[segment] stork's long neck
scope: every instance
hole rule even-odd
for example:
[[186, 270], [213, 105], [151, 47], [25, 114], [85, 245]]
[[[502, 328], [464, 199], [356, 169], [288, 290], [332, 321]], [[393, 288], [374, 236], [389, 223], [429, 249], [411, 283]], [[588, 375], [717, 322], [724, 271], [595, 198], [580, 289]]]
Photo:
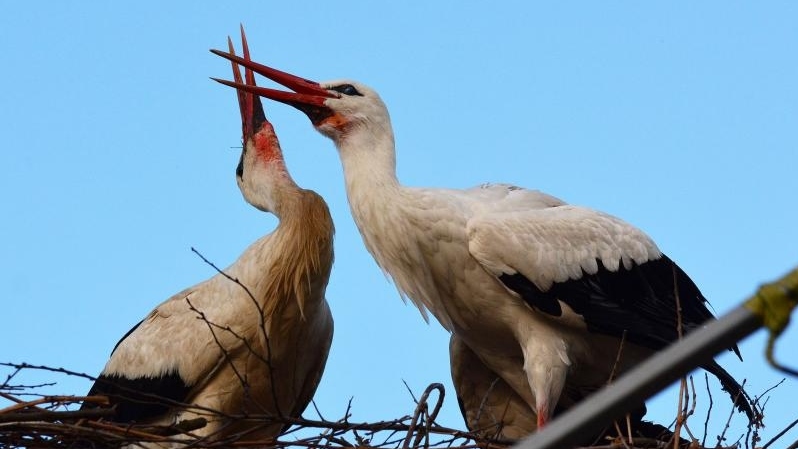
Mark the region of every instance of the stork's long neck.
[[452, 319], [444, 307], [437, 307], [439, 291], [429, 269], [428, 253], [422, 249], [428, 247], [430, 235], [426, 226], [422, 225], [425, 221], [424, 212], [437, 207], [429, 202], [426, 196], [418, 194], [422, 190], [404, 187], [397, 180], [393, 134], [388, 127], [357, 134], [339, 143], [339, 150], [344, 170], [347, 193], [352, 214], [367, 248], [381, 268], [389, 274], [402, 294], [411, 300], [419, 309], [426, 320], [428, 308], [446, 328], [452, 329]]
[[343, 167], [347, 193], [354, 218], [364, 237], [366, 232], [375, 225], [374, 219], [387, 212], [400, 201], [400, 192], [402, 188], [396, 176], [396, 162], [393, 133], [390, 128], [374, 126], [374, 129], [364, 129], [356, 130], [337, 144]]
[[246, 285], [257, 299], [264, 301], [264, 314], [270, 317], [279, 303], [268, 298], [291, 298], [297, 302], [300, 312], [304, 311], [309, 301], [323, 298], [325, 287], [330, 275], [333, 258], [333, 236], [334, 230], [331, 216], [323, 199], [313, 191], [297, 188], [284, 191], [280, 203], [281, 216], [277, 227], [273, 232], [254, 243], [240, 260], [233, 275]]
[[265, 316], [271, 316], [277, 302], [269, 298], [295, 298], [301, 313], [309, 300], [322, 298], [332, 263], [332, 242], [333, 226], [329, 211], [323, 199], [314, 192], [300, 188], [288, 173], [277, 138], [270, 123], [264, 122], [259, 132], [247, 140], [237, 174], [238, 184], [245, 199], [251, 204], [261, 210], [272, 213], [278, 217], [279, 223], [275, 231], [253, 244], [237, 262], [237, 276], [263, 304]]

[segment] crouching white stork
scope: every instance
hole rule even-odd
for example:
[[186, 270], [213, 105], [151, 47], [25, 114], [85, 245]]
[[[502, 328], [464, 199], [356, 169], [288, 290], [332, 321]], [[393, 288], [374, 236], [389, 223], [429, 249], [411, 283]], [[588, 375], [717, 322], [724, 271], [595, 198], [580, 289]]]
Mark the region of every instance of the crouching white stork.
[[[466, 190], [403, 187], [396, 178], [393, 131], [386, 106], [374, 90], [352, 80], [317, 83], [215, 50], [216, 54], [250, 68], [297, 93], [244, 85], [222, 80], [217, 81], [294, 106], [305, 113], [318, 131], [333, 140], [341, 158], [351, 211], [367, 247], [380, 267], [391, 276], [401, 293], [411, 299], [423, 313], [428, 309], [473, 355], [483, 373], [493, 372], [537, 414], [536, 426], [545, 425], [557, 407], [565, 407], [608, 382], [614, 369], [620, 373], [679, 338], [679, 331], [689, 332], [712, 318], [702, 294], [685, 273], [661, 251], [645, 233], [617, 218], [591, 209], [569, 205], [550, 195], [506, 184], [488, 184]], [[741, 410], [756, 418], [739, 384], [713, 360], [706, 360], [702, 367], [716, 376]], [[461, 386], [468, 373], [459, 362], [453, 365], [455, 382]], [[470, 391], [491, 391], [486, 384]], [[478, 407], [479, 400], [462, 401]], [[614, 368], [620, 350], [621, 360]]]
[[[191, 418], [204, 417], [209, 423], [194, 434], [217, 440], [243, 435], [249, 440], [276, 436], [286, 425], [278, 418], [299, 416], [312, 398], [324, 369], [333, 333], [333, 319], [324, 295], [333, 262], [333, 224], [326, 204], [317, 193], [298, 187], [287, 171], [279, 143], [272, 126], [266, 119], [258, 97], [248, 93], [238, 92], [243, 128], [243, 151], [236, 171], [237, 181], [244, 198], [258, 209], [275, 214], [280, 220], [275, 230], [249, 246], [236, 262], [219, 274], [166, 300], [121, 339], [89, 395], [108, 395], [116, 410], [114, 421], [169, 425]], [[247, 69], [245, 83], [254, 86], [254, 75]], [[235, 79], [242, 82], [238, 67], [233, 63]], [[249, 415], [261, 415], [261, 419], [233, 419]], [[248, 58], [248, 50], [244, 39], [244, 56]]]

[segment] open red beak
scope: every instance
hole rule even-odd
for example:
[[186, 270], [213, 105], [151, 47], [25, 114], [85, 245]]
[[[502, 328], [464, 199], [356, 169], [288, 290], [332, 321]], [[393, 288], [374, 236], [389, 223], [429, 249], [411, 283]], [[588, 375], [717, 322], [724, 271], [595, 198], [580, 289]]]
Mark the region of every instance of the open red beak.
[[242, 26], [242, 37], [244, 49], [244, 57], [235, 56], [231, 45], [229, 53], [214, 49], [209, 50], [215, 54], [231, 61], [234, 67], [239, 64], [245, 67], [247, 74], [254, 72], [272, 80], [294, 91], [290, 92], [256, 86], [253, 78], [250, 82], [249, 74], [245, 83], [241, 82], [240, 75], [232, 81], [215, 78], [211, 78], [220, 83], [236, 88], [241, 96], [242, 91], [261, 96], [290, 105], [304, 112], [311, 120], [315, 124], [332, 114], [329, 108], [325, 106], [325, 99], [339, 97], [337, 93], [329, 91], [316, 82], [292, 75], [250, 60], [247, 46]]
[[[246, 89], [240, 88], [237, 92], [242, 122], [242, 133], [244, 146], [246, 141], [254, 136], [267, 121], [262, 104], [259, 97]], [[245, 69], [245, 83], [242, 77], [238, 64], [232, 62], [233, 74], [236, 85], [245, 86], [248, 88], [257, 88], [254, 77], [254, 73], [248, 68]], [[244, 60], [249, 61], [250, 58], [247, 40], [242, 26], [241, 31]], [[228, 44], [230, 55], [235, 55], [232, 41], [228, 36]]]

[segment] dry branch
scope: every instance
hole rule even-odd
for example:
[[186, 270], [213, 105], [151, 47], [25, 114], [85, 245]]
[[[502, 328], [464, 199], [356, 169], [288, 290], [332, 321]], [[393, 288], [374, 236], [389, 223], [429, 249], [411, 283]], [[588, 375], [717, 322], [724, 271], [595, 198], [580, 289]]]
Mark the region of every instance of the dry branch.
[[[7, 383], [0, 384], [0, 395], [14, 404], [0, 410], [0, 447], [66, 448], [71, 447], [100, 448], [118, 448], [127, 444], [147, 442], [181, 444], [197, 447], [249, 447], [350, 449], [348, 448], [377, 449], [501, 449], [509, 446], [512, 442], [491, 440], [469, 432], [438, 425], [436, 418], [443, 405], [444, 390], [441, 384], [432, 384], [418, 397], [413, 413], [396, 419], [373, 422], [350, 422], [351, 401], [342, 418], [335, 421], [255, 415], [231, 416], [236, 420], [244, 420], [291, 425], [291, 429], [275, 440], [266, 441], [248, 439], [246, 433], [221, 441], [202, 440], [192, 435], [192, 431], [204, 425], [204, 419], [185, 421], [175, 426], [155, 426], [119, 424], [108, 420], [113, 409], [103, 408], [74, 410], [83, 400], [106, 405], [106, 398], [99, 396], [42, 396], [32, 400], [19, 399], [19, 394], [36, 395], [35, 389]], [[618, 436], [600, 441], [591, 449], [631, 449], [672, 447], [673, 443], [667, 435], [662, 439], [636, 436], [631, 440]], [[63, 369], [23, 364], [0, 364], [18, 371], [31, 369], [46, 370], [54, 373], [92, 377]], [[789, 427], [769, 441], [768, 446], [788, 431]], [[438, 396], [432, 402], [430, 396]]]

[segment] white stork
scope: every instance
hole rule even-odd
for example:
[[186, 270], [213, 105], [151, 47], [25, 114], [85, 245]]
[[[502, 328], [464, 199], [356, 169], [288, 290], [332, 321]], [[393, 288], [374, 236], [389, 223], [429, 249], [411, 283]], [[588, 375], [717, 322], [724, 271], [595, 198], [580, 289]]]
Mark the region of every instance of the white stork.
[[[355, 81], [314, 82], [216, 50], [215, 54], [239, 63], [295, 92], [249, 87], [223, 80], [217, 81], [294, 106], [305, 113], [319, 132], [333, 140], [341, 158], [351, 212], [366, 245], [380, 267], [391, 276], [401, 294], [411, 299], [424, 315], [427, 309], [473, 353], [486, 371], [495, 373], [537, 413], [537, 427], [545, 425], [557, 407], [563, 408], [609, 381], [614, 368], [619, 373], [679, 338], [680, 326], [677, 322], [677, 303], [681, 309], [681, 329], [687, 333], [712, 318], [704, 297], [686, 274], [660, 250], [646, 234], [616, 217], [583, 207], [569, 205], [551, 195], [506, 184], [488, 184], [466, 190], [403, 187], [396, 177], [394, 136], [387, 108], [375, 91]], [[712, 359], [701, 366], [715, 375], [749, 418], [755, 418], [739, 384]], [[452, 359], [456, 384], [464, 376], [461, 360]], [[623, 338], [619, 366], [614, 366]], [[472, 391], [489, 391], [485, 385]]]
[[[194, 433], [214, 440], [244, 434], [248, 440], [276, 436], [285, 426], [280, 417], [297, 418], [310, 401], [321, 378], [333, 336], [333, 319], [324, 295], [333, 262], [333, 223], [326, 204], [319, 195], [296, 185], [287, 171], [279, 143], [272, 126], [266, 119], [259, 98], [249, 93], [239, 92], [243, 132], [243, 150], [236, 174], [238, 185], [246, 201], [261, 210], [275, 214], [280, 220], [275, 230], [249, 246], [237, 260], [220, 274], [176, 294], [158, 306], [118, 343], [89, 395], [107, 395], [116, 409], [114, 421], [166, 425], [201, 416], [210, 422]], [[252, 414], [275, 417], [275, 421], [230, 418]], [[246, 82], [254, 87], [254, 75], [247, 69]], [[242, 82], [238, 66], [233, 64], [235, 79]], [[244, 38], [244, 56], [248, 59], [248, 49]]]

